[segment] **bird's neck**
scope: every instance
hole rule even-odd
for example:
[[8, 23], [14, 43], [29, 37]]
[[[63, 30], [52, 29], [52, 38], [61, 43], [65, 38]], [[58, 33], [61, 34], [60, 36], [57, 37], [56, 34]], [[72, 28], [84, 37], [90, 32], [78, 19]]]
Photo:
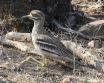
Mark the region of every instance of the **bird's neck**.
[[44, 22], [43, 21], [37, 22], [34, 21], [34, 26], [33, 27], [32, 34], [42, 34], [44, 31]]

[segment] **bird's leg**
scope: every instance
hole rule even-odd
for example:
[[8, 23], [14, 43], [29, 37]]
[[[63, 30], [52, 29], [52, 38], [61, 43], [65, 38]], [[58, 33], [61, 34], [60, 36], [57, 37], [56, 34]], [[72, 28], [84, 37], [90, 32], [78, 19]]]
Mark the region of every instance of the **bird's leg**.
[[47, 58], [45, 57], [43, 57], [43, 62], [39, 61], [33, 57], [31, 56], [28, 57], [24, 60], [21, 62], [20, 62], [19, 66], [20, 66], [26, 62], [30, 62], [29, 60], [33, 60], [35, 62], [30, 61], [32, 62], [31, 63], [37, 62], [35, 64], [37, 63], [41, 65], [42, 66], [46, 66], [47, 64]]
[[30, 63], [32, 63], [36, 62], [35, 65], [37, 63], [41, 65], [42, 67], [43, 63], [40, 61], [39, 61], [33, 57], [31, 55], [31, 58], [29, 58], [35, 62], [30, 61], [32, 62]]
[[24, 60], [21, 62], [20, 63], [20, 64], [24, 64], [24, 63], [29, 61], [32, 57], [33, 56], [30, 56], [28, 57]]
[[[34, 62], [31, 61], [31, 63], [32, 63], [36, 62], [42, 66], [44, 67], [47, 66], [47, 58], [45, 57], [43, 57], [43, 62], [39, 61], [32, 57], [31, 58]], [[35, 64], [36, 64], [37, 63], [35, 63]]]
[[18, 64], [16, 64], [16, 68], [17, 68], [21, 67], [24, 63], [29, 61], [32, 57], [33, 56], [30, 56], [28, 57], [24, 60], [22, 61]]
[[43, 62], [42, 66], [47, 66], [47, 59], [44, 55], [43, 57]]

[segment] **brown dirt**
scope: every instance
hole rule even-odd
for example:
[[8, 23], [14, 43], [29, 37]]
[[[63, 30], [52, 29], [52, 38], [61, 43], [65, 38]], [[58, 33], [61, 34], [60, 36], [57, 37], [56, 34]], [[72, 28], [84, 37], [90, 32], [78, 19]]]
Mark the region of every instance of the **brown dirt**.
[[[104, 77], [103, 73], [99, 72], [93, 68], [90, 67], [86, 65], [85, 68], [86, 69], [78, 68], [76, 65], [76, 71], [74, 71], [71, 69], [63, 66], [49, 59], [48, 58], [48, 62], [49, 62], [47, 67], [40, 67], [39, 65], [30, 63], [28, 62], [22, 65], [21, 68], [17, 69], [15, 69], [16, 65], [16, 64], [25, 59], [28, 55], [28, 54], [20, 52], [19, 50], [8, 47], [3, 47], [3, 49], [1, 45], [0, 65], [0, 83], [61, 83], [63, 79], [66, 79], [66, 76], [71, 76], [78, 77], [82, 78], [82, 77], [89, 79], [100, 79], [101, 82], [104, 78]], [[97, 50], [94, 51], [94, 49], [90, 50], [91, 52], [95, 54], [96, 53], [99, 58], [100, 56], [101, 60], [104, 60], [104, 55], [103, 57], [104, 51], [103, 53], [104, 48]], [[79, 83], [84, 83], [86, 80], [81, 81], [81, 80], [78, 79], [77, 82]], [[36, 55], [34, 57], [39, 60], [41, 59], [41, 57]], [[71, 65], [74, 67], [72, 64], [68, 64]], [[76, 83], [76, 82], [72, 82], [75, 83]]]

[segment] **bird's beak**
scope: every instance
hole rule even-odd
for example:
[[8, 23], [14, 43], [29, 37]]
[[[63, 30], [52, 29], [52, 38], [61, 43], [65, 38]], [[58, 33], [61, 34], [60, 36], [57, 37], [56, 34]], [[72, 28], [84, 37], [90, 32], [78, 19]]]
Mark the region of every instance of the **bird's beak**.
[[32, 15], [30, 14], [28, 15], [23, 16], [20, 18], [32, 18]]

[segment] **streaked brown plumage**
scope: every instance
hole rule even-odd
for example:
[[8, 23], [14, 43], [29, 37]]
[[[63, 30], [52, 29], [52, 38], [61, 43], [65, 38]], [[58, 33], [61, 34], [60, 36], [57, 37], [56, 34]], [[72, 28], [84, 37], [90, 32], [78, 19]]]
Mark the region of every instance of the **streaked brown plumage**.
[[[45, 31], [44, 30], [44, 25], [45, 17], [44, 13], [38, 10], [32, 10], [29, 15], [23, 16], [22, 18], [28, 17], [30, 19], [34, 21], [34, 25], [32, 31], [32, 41], [35, 48], [40, 54], [41, 55], [44, 57], [48, 57], [60, 59], [65, 60], [73, 61], [73, 56], [71, 56], [70, 52], [67, 50], [65, 46], [61, 43], [59, 39], [55, 38], [52, 34]], [[44, 64], [45, 66], [45, 62], [47, 61], [43, 60], [44, 62], [43, 66]]]

